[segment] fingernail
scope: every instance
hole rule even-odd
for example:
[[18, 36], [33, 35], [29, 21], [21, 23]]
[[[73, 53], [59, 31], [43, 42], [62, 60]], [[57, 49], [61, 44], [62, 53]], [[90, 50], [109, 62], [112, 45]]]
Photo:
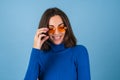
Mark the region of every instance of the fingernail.
[[46, 30], [49, 30], [47, 27]]

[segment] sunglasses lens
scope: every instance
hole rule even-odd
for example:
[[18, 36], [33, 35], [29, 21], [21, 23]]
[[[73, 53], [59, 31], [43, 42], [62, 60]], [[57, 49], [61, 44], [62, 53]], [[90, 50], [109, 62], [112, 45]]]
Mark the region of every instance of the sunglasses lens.
[[61, 26], [58, 27], [59, 32], [65, 32], [66, 28], [67, 27]]
[[[58, 29], [59, 32], [66, 32], [64, 31], [68, 28], [64, 26], [59, 26]], [[49, 27], [48, 35], [49, 34], [54, 34], [54, 33], [56, 29], [52, 27]]]
[[54, 28], [49, 28], [49, 29], [48, 33], [50, 34], [54, 34], [55, 30]]

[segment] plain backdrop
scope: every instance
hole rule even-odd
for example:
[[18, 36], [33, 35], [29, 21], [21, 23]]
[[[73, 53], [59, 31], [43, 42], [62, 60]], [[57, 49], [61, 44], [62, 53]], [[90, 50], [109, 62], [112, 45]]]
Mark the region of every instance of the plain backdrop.
[[23, 80], [26, 72], [32, 47], [33, 43], [33, 39], [36, 31], [38, 27], [39, 22], [42, 15], [45, 10], [52, 7], [57, 7], [64, 11], [68, 16], [72, 26], [73, 31], [77, 39], [78, 43], [84, 45], [88, 49], [90, 61], [91, 76], [92, 80], [120, 80], [120, 0], [67, 0], [0, 0], [0, 80]]

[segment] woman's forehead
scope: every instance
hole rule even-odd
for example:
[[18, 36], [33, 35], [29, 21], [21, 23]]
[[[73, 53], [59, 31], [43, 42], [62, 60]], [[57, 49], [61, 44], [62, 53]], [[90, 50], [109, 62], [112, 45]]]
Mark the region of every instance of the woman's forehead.
[[63, 23], [63, 22], [62, 18], [58, 15], [54, 15], [56, 16], [51, 17], [49, 21], [49, 25], [52, 25], [57, 26]]

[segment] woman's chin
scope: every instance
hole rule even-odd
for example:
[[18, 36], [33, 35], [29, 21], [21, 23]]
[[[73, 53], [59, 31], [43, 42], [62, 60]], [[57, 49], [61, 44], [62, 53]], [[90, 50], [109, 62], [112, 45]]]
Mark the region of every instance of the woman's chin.
[[54, 44], [57, 45], [61, 44], [63, 42], [61, 41], [53, 41]]

